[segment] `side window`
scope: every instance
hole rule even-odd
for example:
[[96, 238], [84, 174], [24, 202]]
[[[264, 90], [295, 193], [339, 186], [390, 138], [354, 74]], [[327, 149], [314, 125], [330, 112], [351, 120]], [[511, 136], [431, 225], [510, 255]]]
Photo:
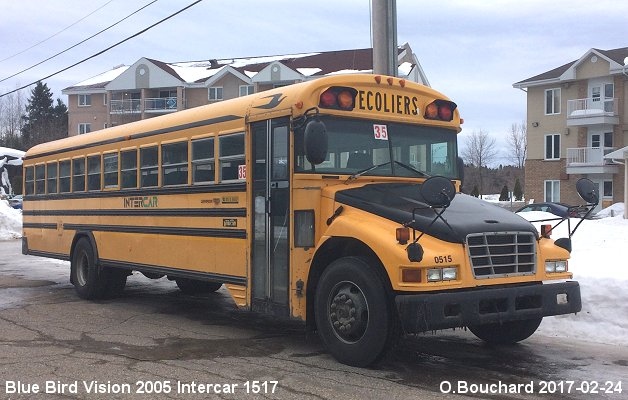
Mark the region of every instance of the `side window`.
[[68, 161], [61, 161], [59, 164], [59, 192], [66, 193], [71, 191], [71, 163], [68, 159]]
[[171, 143], [162, 145], [162, 178], [163, 186], [187, 184], [188, 170], [188, 143], [186, 142]]
[[87, 178], [88, 184], [88, 190], [92, 191], [101, 189], [101, 159], [100, 155], [96, 156], [90, 156], [87, 158], [88, 168], [88, 174]]
[[192, 157], [193, 179], [193, 183], [209, 183], [215, 181], [214, 160], [214, 138], [208, 138], [204, 139], [200, 139], [192, 141]]
[[140, 149], [140, 158], [141, 174], [140, 187], [153, 187], [158, 185], [158, 150], [157, 146], [148, 147]]
[[118, 153], [103, 154], [104, 174], [104, 188], [114, 188], [118, 187]]
[[78, 97], [78, 106], [81, 107], [91, 106], [91, 95], [89, 94], [79, 94]]
[[129, 150], [121, 152], [121, 173], [122, 181], [121, 185], [123, 189], [128, 188], [137, 188], [137, 150]]
[[208, 100], [212, 101], [216, 101], [223, 100], [223, 88], [221, 87], [210, 87], [208, 90]]
[[219, 153], [220, 175], [221, 181], [244, 179], [245, 175], [244, 168], [245, 168], [244, 145], [244, 133], [228, 135], [219, 137]]
[[549, 89], [545, 90], [545, 114], [547, 115], [560, 114], [561, 92], [560, 87], [555, 89]]
[[35, 170], [35, 193], [39, 195], [41, 195], [45, 194], [45, 165], [41, 164], [43, 165], [36, 165]]
[[47, 193], [50, 194], [57, 193], [58, 189], [57, 181], [58, 173], [58, 163], [54, 162], [47, 164], [47, 178], [46, 182], [47, 188]]
[[85, 191], [85, 160], [86, 159], [82, 158], [72, 160], [72, 169], [73, 173], [72, 178], [72, 189], [74, 192]]
[[34, 167], [30, 166], [25, 168], [25, 193], [26, 195], [30, 195], [34, 194], [35, 184], [34, 186], [35, 181], [34, 178]]
[[550, 134], [545, 136], [545, 160], [556, 160], [560, 159], [560, 134]]

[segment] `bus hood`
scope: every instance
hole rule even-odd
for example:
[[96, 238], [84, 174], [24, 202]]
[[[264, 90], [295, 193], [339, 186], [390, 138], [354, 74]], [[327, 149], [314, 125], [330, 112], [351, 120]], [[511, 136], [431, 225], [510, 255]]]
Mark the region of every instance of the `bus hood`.
[[538, 238], [538, 233], [535, 227], [517, 214], [474, 197], [458, 193], [442, 215], [447, 224], [440, 219], [434, 220], [437, 214], [425, 202], [420, 192], [420, 184], [396, 183], [376, 183], [354, 188], [337, 191], [335, 195], [336, 202], [357, 208], [410, 227], [442, 240], [457, 243], [464, 243], [467, 235], [472, 233], [505, 231], [514, 232], [531, 232]]

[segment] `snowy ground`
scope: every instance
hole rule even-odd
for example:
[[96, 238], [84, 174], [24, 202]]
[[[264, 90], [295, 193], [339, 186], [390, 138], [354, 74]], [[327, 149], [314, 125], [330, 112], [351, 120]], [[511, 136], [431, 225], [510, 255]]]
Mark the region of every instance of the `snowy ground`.
[[[565, 340], [580, 340], [624, 346], [628, 346], [628, 274], [628, 221], [622, 218], [623, 205], [613, 205], [613, 214], [619, 216], [583, 221], [572, 239], [573, 249], [568, 269], [574, 273], [574, 279], [580, 281], [583, 309], [579, 314], [545, 318], [537, 333], [541, 335], [566, 338]], [[0, 240], [9, 240], [21, 237], [21, 226], [22, 218], [21, 211], [10, 208], [5, 200], [0, 200]], [[545, 218], [556, 218], [552, 215], [540, 212], [531, 212], [518, 214], [532, 221]], [[552, 234], [553, 238], [567, 237], [567, 224], [565, 220]], [[573, 218], [570, 222], [573, 229], [579, 220]], [[606, 214], [610, 215], [610, 210], [606, 210]]]

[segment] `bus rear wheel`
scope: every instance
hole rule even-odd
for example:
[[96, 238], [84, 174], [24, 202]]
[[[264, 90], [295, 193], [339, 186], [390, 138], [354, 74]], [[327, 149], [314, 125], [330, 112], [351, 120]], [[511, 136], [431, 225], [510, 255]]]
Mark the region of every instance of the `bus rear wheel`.
[[177, 285], [182, 292], [186, 294], [193, 294], [208, 293], [217, 291], [223, 284], [219, 282], [194, 280], [185, 278], [176, 278], [175, 280]]
[[342, 363], [359, 367], [367, 367], [382, 357], [395, 340], [393, 320], [393, 315], [384, 283], [372, 266], [362, 258], [346, 257], [334, 261], [323, 273], [317, 286], [315, 301], [315, 313], [318, 333], [332, 355]]
[[119, 295], [125, 287], [128, 272], [109, 268], [99, 269], [93, 248], [90, 242], [87, 238], [83, 237], [78, 240], [73, 251], [71, 261], [71, 280], [79, 297], [89, 300], [98, 299]]
[[543, 318], [534, 319], [522, 320], [499, 323], [494, 323], [470, 326], [468, 327], [471, 332], [480, 339], [491, 344], [513, 344], [526, 339], [532, 335], [538, 328]]

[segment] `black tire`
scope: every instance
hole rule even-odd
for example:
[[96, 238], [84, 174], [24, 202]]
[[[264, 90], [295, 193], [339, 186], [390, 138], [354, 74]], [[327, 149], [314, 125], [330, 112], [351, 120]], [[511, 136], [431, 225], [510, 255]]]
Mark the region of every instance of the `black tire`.
[[89, 300], [103, 298], [107, 290], [107, 282], [100, 277], [93, 249], [89, 240], [83, 237], [76, 243], [71, 260], [71, 280], [79, 297]]
[[95, 253], [90, 241], [86, 238], [80, 238], [76, 244], [71, 259], [71, 280], [79, 297], [89, 300], [109, 298], [121, 294], [126, 284], [126, 280], [128, 275], [128, 271], [121, 270], [110, 268], [99, 268], [96, 260]]
[[208, 293], [217, 291], [223, 284], [219, 282], [205, 281], [194, 280], [185, 278], [176, 278], [175, 280], [177, 285], [182, 292], [186, 294], [193, 294]]
[[334, 261], [323, 273], [316, 289], [315, 306], [315, 313], [318, 333], [330, 353], [339, 361], [345, 364], [358, 367], [366, 367], [379, 360], [396, 340], [395, 317], [390, 299], [383, 281], [373, 267], [363, 259], [352, 257], [346, 257]]
[[538, 328], [543, 318], [539, 318], [537, 319], [522, 320], [499, 323], [484, 324], [482, 325], [469, 326], [469, 330], [480, 339], [491, 344], [513, 344], [526, 339], [532, 335]]

